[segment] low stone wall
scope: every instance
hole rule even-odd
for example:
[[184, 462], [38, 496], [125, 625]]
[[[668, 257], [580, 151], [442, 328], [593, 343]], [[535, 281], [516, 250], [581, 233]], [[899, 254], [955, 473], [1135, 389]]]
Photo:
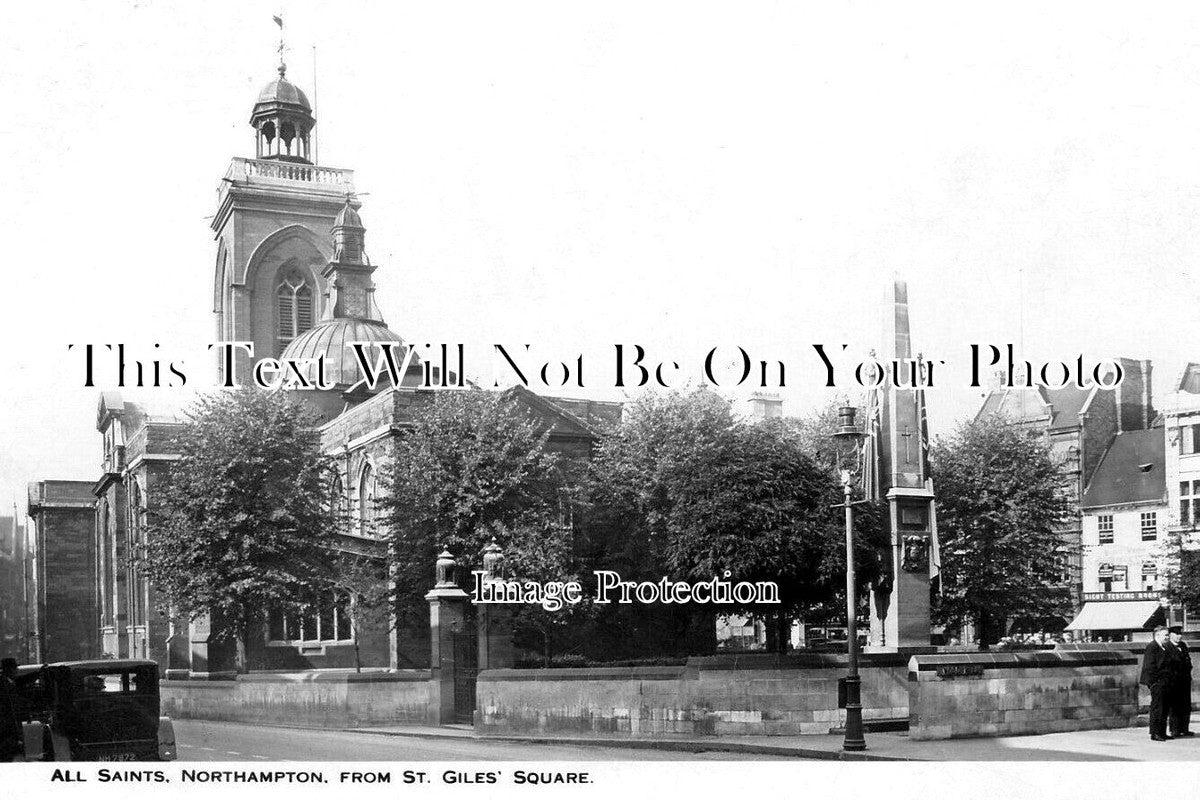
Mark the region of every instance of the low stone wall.
[[426, 722], [429, 699], [429, 670], [410, 670], [394, 672], [348, 672], [258, 673], [239, 675], [235, 681], [161, 681], [162, 713], [171, 717], [296, 725], [318, 727], [347, 727]]
[[1031, 734], [1134, 726], [1138, 713], [1137, 658], [1126, 652], [1082, 650], [913, 656], [909, 664], [910, 698], [909, 736], [921, 740]]
[[[823, 734], [842, 724], [845, 712], [838, 709], [838, 680], [846, 675], [846, 656], [833, 654], [779, 655], [755, 654], [693, 658], [680, 667], [581, 668], [577, 669], [488, 670], [478, 674], [476, 728], [479, 734], [543, 733], [643, 737], [738, 734], [769, 735]], [[865, 719], [892, 719], [908, 717], [907, 657], [874, 653], [860, 659]]]
[[[1140, 677], [1140, 664], [1148, 643], [1147, 641], [1133, 642], [1089, 643], [1061, 643], [1056, 646], [1056, 650], [1064, 652], [1077, 652], [1087, 650], [1100, 650], [1110, 652], [1128, 653], [1134, 655], [1138, 660], [1139, 667], [1137, 673]], [[1138, 691], [1139, 705], [1142, 713], [1147, 713], [1150, 705], [1150, 693], [1148, 687], [1139, 684]], [[1197, 661], [1196, 653], [1200, 653], [1200, 640], [1185, 638], [1184, 640], [1192, 653], [1193, 663]], [[1193, 709], [1200, 709], [1200, 703], [1194, 698]]]

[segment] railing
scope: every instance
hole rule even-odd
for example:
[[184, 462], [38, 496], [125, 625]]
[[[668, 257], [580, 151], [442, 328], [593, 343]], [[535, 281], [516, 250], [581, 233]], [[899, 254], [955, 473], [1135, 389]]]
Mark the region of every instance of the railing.
[[338, 192], [353, 191], [353, 170], [340, 169], [281, 161], [240, 158], [234, 158], [226, 176], [228, 180], [252, 182], [263, 181], [275, 182], [280, 181], [312, 184]]

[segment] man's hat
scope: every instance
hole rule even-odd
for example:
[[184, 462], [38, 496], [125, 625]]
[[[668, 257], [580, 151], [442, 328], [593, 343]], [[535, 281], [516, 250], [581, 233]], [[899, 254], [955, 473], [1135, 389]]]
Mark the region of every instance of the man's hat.
[[1170, 634], [1175, 634], [1182, 635], [1182, 626], [1176, 625], [1177, 626], [1172, 626], [1168, 629]]

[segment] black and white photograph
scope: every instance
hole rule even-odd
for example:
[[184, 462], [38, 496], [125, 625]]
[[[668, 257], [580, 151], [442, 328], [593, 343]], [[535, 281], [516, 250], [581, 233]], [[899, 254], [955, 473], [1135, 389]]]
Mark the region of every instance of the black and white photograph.
[[815, 798], [865, 791], [952, 798], [1188, 790], [1200, 776], [1192, 662], [1200, 641], [1200, 6], [1190, 4], [720, 3], [407, 2], [58, 0], [0, 8], [0, 223], [6, 248], [0, 382], [0, 782], [43, 797], [248, 796], [648, 796], [793, 788]]

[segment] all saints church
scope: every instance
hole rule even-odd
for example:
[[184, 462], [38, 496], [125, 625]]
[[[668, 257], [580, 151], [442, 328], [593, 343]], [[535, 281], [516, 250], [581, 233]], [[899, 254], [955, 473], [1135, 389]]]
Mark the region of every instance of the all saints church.
[[[328, 389], [302, 392], [320, 416], [322, 448], [337, 457], [338, 473], [330, 486], [331, 498], [355, 521], [350, 530], [328, 532], [332, 545], [361, 552], [379, 546], [372, 533], [381, 475], [416, 406], [429, 402], [434, 390], [416, 388], [419, 369], [407, 373], [400, 387], [381, 384], [370, 390], [362, 381], [348, 342], [403, 343], [402, 337], [388, 324], [374, 294], [377, 266], [370, 258], [352, 171], [315, 163], [312, 134], [317, 122], [305, 93], [287, 79], [283, 64], [278, 77], [264, 87], [250, 111], [254, 157], [235, 156], [220, 183], [213, 225], [216, 247], [211, 301], [218, 341], [253, 341], [255, 357], [308, 358], [325, 355]], [[160, 410], [124, 400], [117, 392], [102, 392], [95, 421], [103, 443], [103, 467], [95, 481], [44, 480], [29, 485], [29, 513], [35, 522], [39, 555], [38, 661], [104, 657], [154, 659], [170, 677], [215, 678], [233, 674], [233, 645], [213, 637], [213, 619], [170, 619], [158, 609], [154, 589], [128, 562], [144, 539], [146, 508], [153, 503], [155, 485], [177, 457], [168, 442], [180, 423], [177, 409]], [[246, 654], [250, 670], [353, 667], [355, 644], [343, 598], [331, 597], [326, 606], [303, 618], [271, 618]], [[548, 431], [550, 447], [568, 457], [588, 458], [600, 425], [620, 419], [620, 404], [539, 396], [520, 388], [511, 390]], [[429, 630], [396, 631], [382, 625], [360, 633], [358, 644], [364, 666], [394, 669], [429, 666]], [[234, 367], [238, 384], [250, 383], [250, 358], [241, 358]], [[398, 279], [384, 266], [380, 280]]]

